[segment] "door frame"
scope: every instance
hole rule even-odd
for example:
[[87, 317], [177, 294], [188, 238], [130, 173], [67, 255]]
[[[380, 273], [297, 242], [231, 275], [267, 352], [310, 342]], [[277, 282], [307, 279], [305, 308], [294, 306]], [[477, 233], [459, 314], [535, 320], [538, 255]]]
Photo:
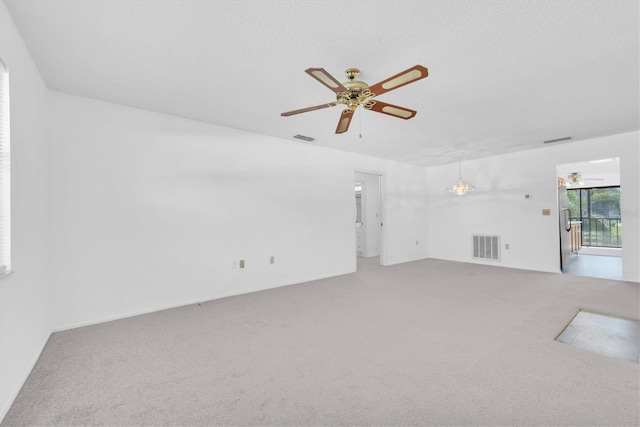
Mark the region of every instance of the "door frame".
[[[353, 183], [357, 182], [355, 174], [358, 173], [378, 176], [379, 198], [379, 208], [380, 216], [379, 221], [381, 225], [379, 226], [380, 238], [380, 265], [383, 266], [387, 265], [387, 241], [386, 230], [388, 226], [386, 222], [386, 199], [385, 176], [383, 172], [368, 169], [354, 168]], [[354, 249], [354, 255], [356, 259], [356, 265], [357, 263], [357, 255]], [[356, 240], [355, 233], [355, 228], [354, 231], [354, 245]], [[353, 200], [354, 205], [355, 207], [355, 196]]]
[[[367, 186], [367, 182], [360, 180], [355, 180], [355, 184], [360, 186], [360, 213], [363, 225], [360, 230], [356, 229], [356, 257], [366, 257], [367, 253], [367, 222], [364, 220], [367, 216], [366, 197]], [[357, 251], [357, 244], [358, 230], [360, 231], [362, 251]], [[357, 201], [358, 197], [356, 195], [356, 211], [357, 209]], [[358, 218], [356, 212], [356, 223]]]
[[[610, 172], [618, 175], [618, 185], [595, 186], [591, 185], [578, 188], [583, 189], [604, 188], [615, 187], [620, 187], [620, 209], [621, 213], [620, 217], [624, 223], [624, 204], [622, 174], [622, 167], [619, 165], [615, 172]], [[594, 159], [587, 159], [578, 161], [561, 163], [562, 164], [556, 164], [555, 173], [556, 171], [556, 180], [559, 178], [565, 179], [561, 175], [560, 170], [566, 166], [584, 163], [590, 163], [594, 161], [601, 160], [599, 157]], [[558, 237], [558, 247], [561, 249], [558, 251], [559, 259], [559, 263], [560, 267], [559, 272], [565, 274], [574, 274], [572, 273], [567, 273], [562, 263], [561, 244], [561, 238], [560, 233], [557, 233]], [[561, 219], [560, 216], [560, 190], [558, 187], [556, 202], [556, 212], [558, 216], [558, 225]], [[618, 280], [624, 280], [624, 267], [625, 263], [624, 250], [621, 255], [622, 261], [622, 279]], [[611, 158], [618, 158], [621, 165], [623, 159], [616, 155]], [[621, 244], [621, 250], [624, 246], [624, 243]], [[600, 254], [596, 254], [597, 257]]]

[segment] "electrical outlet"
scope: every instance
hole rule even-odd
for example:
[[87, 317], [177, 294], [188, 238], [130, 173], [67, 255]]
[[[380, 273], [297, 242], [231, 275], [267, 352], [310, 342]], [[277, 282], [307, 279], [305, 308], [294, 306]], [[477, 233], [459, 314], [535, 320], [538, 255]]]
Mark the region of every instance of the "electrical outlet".
[[510, 244], [506, 243], [508, 244], [505, 244], [505, 249], [508, 250], [510, 249]]
[[245, 260], [240, 260], [239, 263], [239, 268], [241, 268], [241, 269], [245, 268]]
[[551, 215], [551, 209], [542, 209], [542, 215], [547, 216]]
[[416, 241], [416, 245], [419, 245], [419, 241], [417, 239]]
[[274, 264], [275, 262], [275, 258], [276, 257], [272, 256], [270, 258], [270, 264]]

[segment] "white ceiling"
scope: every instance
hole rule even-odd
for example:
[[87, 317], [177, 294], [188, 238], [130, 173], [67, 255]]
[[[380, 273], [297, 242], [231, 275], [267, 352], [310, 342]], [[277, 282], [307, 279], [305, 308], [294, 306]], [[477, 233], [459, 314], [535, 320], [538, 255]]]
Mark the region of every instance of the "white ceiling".
[[[639, 9], [637, 1], [453, 1], [178, 1], [131, 1], [4, 0], [49, 89], [67, 93], [137, 107], [288, 139], [297, 133], [317, 138], [312, 144], [423, 165], [433, 165], [454, 162], [461, 151], [466, 159], [543, 146], [542, 141], [571, 135], [575, 144], [581, 139], [639, 130]], [[419, 111], [416, 117], [407, 121], [369, 111], [357, 112], [347, 134], [334, 135], [341, 108], [335, 107], [282, 118], [279, 113], [334, 101], [336, 95], [304, 72], [309, 67], [322, 67], [342, 82], [345, 68], [354, 67], [361, 69], [360, 79], [372, 85], [416, 64], [427, 66], [430, 77], [381, 95], [380, 100]]]

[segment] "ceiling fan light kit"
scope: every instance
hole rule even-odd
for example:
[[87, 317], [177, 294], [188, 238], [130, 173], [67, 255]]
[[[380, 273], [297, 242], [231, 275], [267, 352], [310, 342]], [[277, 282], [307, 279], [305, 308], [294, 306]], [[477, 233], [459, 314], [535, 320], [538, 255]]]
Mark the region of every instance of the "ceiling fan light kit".
[[580, 172], [573, 172], [568, 175], [565, 181], [565, 187], [580, 186], [585, 186], [585, 180], [594, 181], [604, 181], [604, 178], [584, 178]]
[[569, 187], [577, 185], [580, 186], [584, 186], [585, 184], [580, 173], [575, 172], [568, 175], [568, 179], [566, 182], [566, 186]]
[[360, 105], [364, 109], [407, 120], [415, 116], [418, 112], [372, 99], [379, 95], [427, 77], [428, 73], [427, 68], [417, 65], [371, 86], [364, 82], [356, 79], [360, 72], [357, 68], [348, 68], [345, 72], [347, 82], [341, 83], [322, 68], [310, 68], [304, 71], [336, 94], [336, 101], [282, 113], [281, 116], [287, 117], [293, 115], [335, 106], [339, 104], [346, 106], [339, 119], [335, 134], [341, 134], [347, 132], [354, 112]]

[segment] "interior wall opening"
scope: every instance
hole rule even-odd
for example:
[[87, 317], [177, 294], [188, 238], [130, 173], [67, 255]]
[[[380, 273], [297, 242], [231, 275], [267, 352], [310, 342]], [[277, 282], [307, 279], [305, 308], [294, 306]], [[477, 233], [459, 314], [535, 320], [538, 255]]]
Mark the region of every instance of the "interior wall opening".
[[620, 185], [620, 158], [609, 158], [577, 163], [557, 165], [560, 245], [560, 263], [561, 271], [566, 274], [622, 280], [622, 254], [623, 234], [621, 210], [623, 191]]
[[384, 265], [384, 245], [382, 211], [383, 202], [382, 187], [382, 174], [356, 171], [354, 175], [355, 229], [357, 268], [359, 269], [365, 266], [377, 266]]

